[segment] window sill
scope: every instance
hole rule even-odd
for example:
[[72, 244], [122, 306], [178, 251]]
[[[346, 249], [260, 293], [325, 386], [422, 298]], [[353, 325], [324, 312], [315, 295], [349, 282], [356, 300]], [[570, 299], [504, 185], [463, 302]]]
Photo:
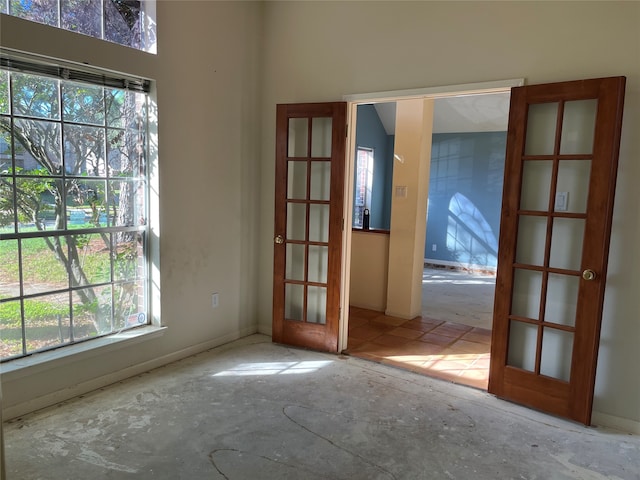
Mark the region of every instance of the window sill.
[[165, 333], [167, 327], [146, 326], [125, 331], [111, 335], [73, 345], [59, 348], [55, 350], [34, 354], [30, 356], [9, 361], [0, 365], [0, 376], [3, 381], [10, 381], [28, 374], [33, 374], [60, 367], [73, 362], [83, 361], [92, 357], [115, 351], [122, 348], [129, 347], [138, 343], [160, 337]]

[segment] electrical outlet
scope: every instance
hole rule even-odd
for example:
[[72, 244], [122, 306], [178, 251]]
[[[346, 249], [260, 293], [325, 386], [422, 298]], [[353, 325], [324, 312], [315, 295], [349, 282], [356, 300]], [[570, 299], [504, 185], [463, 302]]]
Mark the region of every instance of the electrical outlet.
[[432, 250], [434, 253], [437, 249], [437, 245], [436, 244], [432, 244]]
[[219, 294], [217, 293], [213, 293], [211, 299], [212, 308], [217, 308], [219, 304]]

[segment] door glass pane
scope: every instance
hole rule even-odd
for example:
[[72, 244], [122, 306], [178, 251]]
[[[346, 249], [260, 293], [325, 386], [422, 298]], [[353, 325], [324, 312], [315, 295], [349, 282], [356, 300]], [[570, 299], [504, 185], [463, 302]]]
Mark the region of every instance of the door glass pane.
[[306, 222], [306, 204], [291, 203], [287, 203], [287, 239], [294, 240], [305, 240]]
[[589, 99], [587, 100], [569, 101], [565, 103], [564, 109], [560, 153], [563, 154], [591, 154], [593, 150], [593, 146], [597, 108], [597, 99]]
[[575, 326], [575, 319], [579, 285], [580, 281], [578, 276], [574, 276], [550, 273], [548, 276], [546, 305], [545, 310], [545, 322], [551, 322], [564, 325]]
[[308, 147], [308, 118], [290, 118], [289, 121], [288, 148], [287, 157], [307, 157]]
[[524, 161], [520, 208], [523, 210], [544, 211], [548, 211], [549, 203], [549, 198], [553, 165], [551, 161]]
[[330, 200], [330, 183], [331, 163], [327, 161], [315, 161], [311, 163], [311, 173], [310, 200]]
[[286, 270], [285, 275], [287, 280], [304, 280], [305, 264], [305, 246], [300, 244], [295, 244], [287, 243], [286, 248]]
[[328, 253], [328, 246], [320, 246], [310, 245], [309, 248], [308, 281], [310, 282], [327, 283]]
[[311, 156], [316, 158], [319, 157], [331, 157], [332, 125], [332, 117], [312, 118], [312, 137]]
[[323, 204], [312, 204], [310, 207], [309, 230], [309, 241], [328, 242], [329, 234], [329, 205]]
[[550, 155], [554, 153], [554, 149], [557, 117], [558, 103], [529, 104], [526, 136], [525, 155]]
[[546, 239], [547, 221], [547, 217], [527, 216], [519, 216], [516, 262], [525, 264], [542, 266], [544, 263], [544, 258]]
[[309, 286], [307, 296], [307, 322], [321, 324], [326, 324], [326, 288], [324, 287]]
[[296, 284], [285, 284], [285, 317], [287, 320], [300, 321], [304, 320], [303, 314], [304, 308], [304, 286]]
[[543, 334], [541, 358], [540, 374], [562, 380], [569, 382], [570, 377], [573, 343], [573, 333], [549, 328], [544, 328]]
[[537, 339], [537, 326], [513, 320], [510, 323], [509, 335], [508, 354], [507, 364], [519, 368], [530, 371], [535, 371], [535, 363]]
[[590, 176], [591, 164], [591, 160], [561, 160], [559, 163], [557, 185], [557, 194], [566, 193], [566, 198], [563, 209], [556, 200], [556, 211], [565, 211], [573, 213], [586, 213]]
[[287, 198], [290, 199], [306, 199], [307, 175], [307, 162], [303, 161], [288, 161], [288, 175]]
[[512, 302], [512, 314], [518, 316], [533, 319], [539, 319], [542, 278], [542, 273], [538, 271], [515, 269], [514, 278]]
[[585, 219], [559, 218], [554, 218], [553, 223], [550, 260], [549, 267], [573, 270], [579, 270], [581, 266], [582, 251], [585, 223]]

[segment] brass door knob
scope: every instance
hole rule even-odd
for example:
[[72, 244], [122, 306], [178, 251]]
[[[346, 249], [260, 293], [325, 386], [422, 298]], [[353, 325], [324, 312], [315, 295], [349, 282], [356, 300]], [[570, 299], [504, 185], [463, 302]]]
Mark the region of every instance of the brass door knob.
[[587, 269], [583, 271], [582, 275], [583, 279], [587, 281], [591, 281], [595, 279], [596, 278], [596, 274], [593, 270], [589, 269]]
[[274, 239], [274, 243], [277, 244], [282, 244], [284, 243], [284, 239], [282, 235], [276, 235]]

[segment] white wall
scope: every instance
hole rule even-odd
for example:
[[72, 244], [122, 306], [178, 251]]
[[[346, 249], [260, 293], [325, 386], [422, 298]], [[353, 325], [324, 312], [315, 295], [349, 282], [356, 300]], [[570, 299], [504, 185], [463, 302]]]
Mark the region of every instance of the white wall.
[[[149, 77], [156, 82], [159, 132], [160, 224], [161, 298], [162, 324], [168, 327], [164, 335], [117, 351], [111, 355], [99, 354], [81, 362], [71, 360], [58, 368], [28, 369], [3, 376], [3, 408], [14, 415], [98, 386], [162, 363], [239, 337], [256, 331], [256, 283], [258, 160], [258, 97], [262, 6], [256, 3], [234, 2], [163, 2], [157, 4], [158, 32], [158, 56], [154, 56], [90, 38], [5, 16], [1, 18], [0, 39], [2, 46], [100, 66]], [[211, 307], [212, 292], [220, 292], [220, 305], [215, 311]]]
[[635, 273], [640, 267], [640, 217], [638, 213], [635, 182], [640, 176], [640, 138], [636, 133], [640, 128], [640, 3], [634, 2], [401, 2], [268, 2], [265, 6], [265, 22], [261, 188], [260, 260], [259, 267], [259, 329], [268, 333], [271, 327], [272, 255], [274, 172], [275, 103], [340, 100], [346, 94], [458, 84], [524, 77], [529, 84], [618, 75], [627, 75], [626, 105], [612, 239], [608, 284], [597, 378], [594, 421], [604, 421], [640, 431], [640, 379], [636, 373], [640, 361], [640, 278]]

